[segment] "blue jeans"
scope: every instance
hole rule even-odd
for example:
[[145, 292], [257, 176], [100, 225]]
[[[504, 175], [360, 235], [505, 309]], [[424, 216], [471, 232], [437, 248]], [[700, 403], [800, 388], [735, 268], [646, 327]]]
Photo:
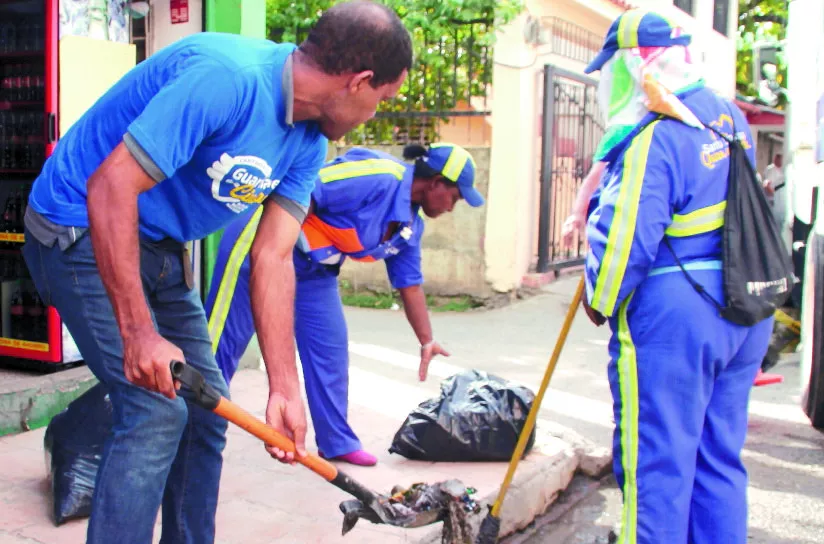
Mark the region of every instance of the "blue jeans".
[[[113, 430], [105, 446], [96, 481], [87, 539], [88, 544], [149, 544], [159, 509], [162, 505], [162, 544], [201, 544], [214, 542], [216, 508], [227, 424], [225, 420], [191, 403], [184, 389], [174, 401], [128, 382], [123, 371], [122, 340], [111, 304], [100, 277], [88, 231], [63, 252], [57, 243], [52, 247], [43, 246], [27, 231], [23, 254], [35, 284], [44, 302], [55, 307], [75, 340], [88, 367], [108, 389], [113, 407]], [[183, 272], [182, 245], [172, 241], [152, 242], [140, 241], [140, 270], [146, 299], [159, 333], [182, 350], [187, 363], [198, 369], [210, 384], [228, 398], [228, 389], [212, 354], [205, 313], [196, 290], [187, 288]]]

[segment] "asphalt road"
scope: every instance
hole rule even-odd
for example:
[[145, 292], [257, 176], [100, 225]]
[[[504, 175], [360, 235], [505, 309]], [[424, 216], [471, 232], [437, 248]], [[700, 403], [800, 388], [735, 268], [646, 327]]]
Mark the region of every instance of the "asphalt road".
[[[784, 376], [784, 383], [754, 388], [751, 397], [749, 431], [743, 457], [749, 473], [749, 544], [811, 544], [824, 542], [824, 433], [812, 428], [799, 406], [800, 370], [797, 356], [790, 354], [769, 372]], [[508, 544], [565, 544], [606, 543], [607, 532], [620, 517], [621, 495], [610, 475], [595, 489], [583, 490], [590, 482], [579, 481], [568, 490], [567, 497], [525, 533], [510, 538]], [[564, 391], [599, 401], [610, 401], [601, 388], [593, 388], [589, 376], [604, 372], [603, 351], [598, 356], [588, 347], [596, 338], [583, 339], [576, 337], [568, 347], [570, 351], [585, 354], [576, 363], [576, 371], [567, 373], [562, 382]], [[609, 440], [609, 434], [597, 431], [590, 426], [575, 426], [578, 432], [599, 444]], [[574, 507], [564, 503], [570, 500], [579, 500]], [[565, 289], [555, 286], [552, 291], [563, 293]]]
[[[537, 389], [578, 279], [567, 277], [547, 287], [543, 293], [496, 310], [432, 314], [434, 337], [452, 353], [450, 357], [433, 360], [428, 382], [417, 382], [417, 342], [401, 311], [345, 309], [350, 338], [350, 372], [366, 372], [381, 379], [380, 383], [410, 383], [437, 395], [440, 379], [467, 367], [484, 370]], [[785, 376], [785, 383], [753, 389], [749, 435], [743, 456], [749, 471], [750, 544], [810, 544], [824, 542], [824, 435], [812, 428], [799, 406], [799, 365], [790, 358], [781, 362], [771, 371]], [[600, 445], [609, 447], [613, 428], [611, 399], [606, 374], [608, 329], [593, 327], [582, 312], [578, 313], [540, 413], [538, 426], [563, 426]], [[596, 492], [592, 492], [567, 513], [551, 511], [527, 534], [518, 535], [510, 541], [527, 544], [593, 543], [603, 539], [620, 514], [621, 494], [608, 479]]]

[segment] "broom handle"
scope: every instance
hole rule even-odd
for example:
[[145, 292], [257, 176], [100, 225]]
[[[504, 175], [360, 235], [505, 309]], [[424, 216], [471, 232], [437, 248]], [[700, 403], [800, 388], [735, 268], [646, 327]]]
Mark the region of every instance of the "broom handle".
[[584, 277], [582, 276], [568, 310], [560, 333], [547, 367], [539, 390], [534, 400], [512, 456], [506, 475], [499, 491], [498, 496], [491, 510], [491, 516], [498, 518], [506, 494], [513, 478], [515, 471], [524, 451], [533, 428], [545, 393], [556, 366], [579, 305], [582, 299], [584, 290]]

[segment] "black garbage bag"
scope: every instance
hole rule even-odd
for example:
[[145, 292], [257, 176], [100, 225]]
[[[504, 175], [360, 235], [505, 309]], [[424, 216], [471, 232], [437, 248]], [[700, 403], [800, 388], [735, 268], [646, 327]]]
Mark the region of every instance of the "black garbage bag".
[[[470, 461], [510, 461], [534, 398], [534, 393], [527, 388], [479, 370], [467, 370], [446, 379], [441, 385], [440, 397], [427, 400], [411, 412], [396, 434], [389, 451], [415, 460], [461, 462]], [[534, 444], [535, 432], [534, 427], [524, 453], [528, 453]]]
[[58, 526], [69, 520], [87, 517], [91, 514], [92, 499], [96, 477], [102, 457], [104, 444], [111, 431], [112, 423], [112, 408], [110, 400], [104, 387], [99, 383], [71, 403], [67, 408], [55, 416], [48, 425], [44, 438], [46, 465], [52, 494], [54, 523]]

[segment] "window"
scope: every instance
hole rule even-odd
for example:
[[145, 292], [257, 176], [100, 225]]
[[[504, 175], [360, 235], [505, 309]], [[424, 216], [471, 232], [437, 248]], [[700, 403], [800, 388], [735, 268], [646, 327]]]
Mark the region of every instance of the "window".
[[674, 6], [689, 14], [694, 16], [693, 9], [693, 0], [674, 0]]
[[714, 0], [713, 25], [714, 30], [728, 37], [729, 21], [729, 0]]

